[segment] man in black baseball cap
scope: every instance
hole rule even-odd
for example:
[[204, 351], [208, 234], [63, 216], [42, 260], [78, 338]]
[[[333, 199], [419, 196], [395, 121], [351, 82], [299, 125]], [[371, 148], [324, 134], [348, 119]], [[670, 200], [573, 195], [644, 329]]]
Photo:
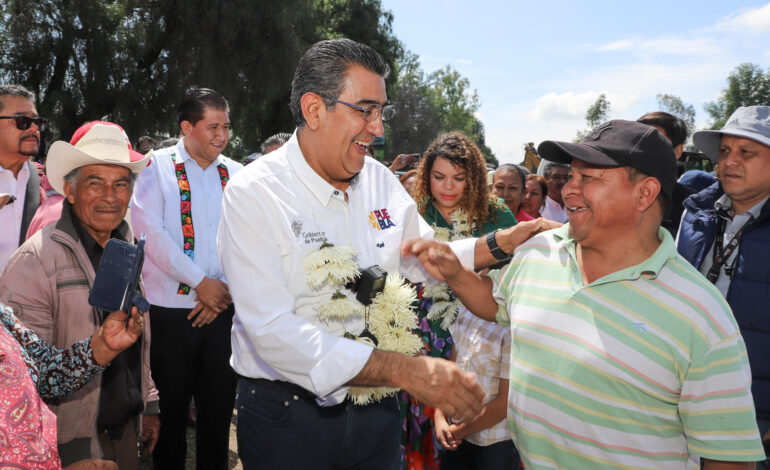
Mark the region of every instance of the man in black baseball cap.
[[586, 248], [599, 247], [608, 254], [616, 253], [615, 246], [625, 253], [629, 248], [626, 239], [633, 233], [635, 241], [640, 242], [639, 260], [645, 259], [659, 244], [661, 239], [657, 229], [668, 209], [676, 178], [676, 159], [670, 142], [653, 127], [633, 121], [613, 120], [601, 125], [580, 143], [543, 141], [537, 149], [545, 160], [572, 164], [572, 180], [561, 190], [570, 223], [570, 234]]
[[705, 470], [749, 468], [764, 456], [755, 420], [745, 348], [733, 316], [715, 288], [677, 253], [671, 234], [660, 225], [677, 176], [672, 144], [656, 129], [644, 124], [620, 120], [607, 122], [579, 144], [545, 141], [537, 149], [544, 159], [571, 164], [571, 178], [561, 190], [569, 222], [562, 227], [545, 231], [518, 245], [507, 268], [483, 275], [462, 267], [450, 248], [435, 241], [414, 243], [410, 248], [428, 270], [437, 273], [469, 311], [483, 319], [510, 325], [515, 350], [511, 350], [507, 424], [527, 469], [566, 468], [574, 469], [615, 468], [696, 468], [701, 458]]

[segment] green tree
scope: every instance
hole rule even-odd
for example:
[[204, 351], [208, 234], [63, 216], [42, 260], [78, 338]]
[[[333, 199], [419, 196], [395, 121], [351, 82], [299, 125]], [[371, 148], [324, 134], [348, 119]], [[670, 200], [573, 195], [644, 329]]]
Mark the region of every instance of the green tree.
[[432, 140], [442, 132], [459, 131], [471, 138], [479, 147], [489, 163], [497, 164], [493, 151], [485, 144], [484, 125], [475, 117], [480, 105], [477, 93], [470, 90], [470, 81], [449, 65], [426, 76], [421, 69], [417, 56], [407, 52], [398, 64], [398, 80], [394, 86], [391, 101], [396, 102], [397, 114], [389, 124], [385, 155], [393, 156], [399, 153], [411, 153], [425, 150]]
[[[0, 3], [0, 31], [5, 45], [0, 52], [0, 80], [24, 84], [38, 95], [38, 111], [52, 119], [51, 139], [68, 138], [77, 127], [88, 120], [105, 118], [121, 123], [133, 140], [142, 135], [177, 135], [176, 108], [186, 89], [199, 86], [214, 88], [228, 98], [235, 137], [226, 153], [239, 156], [255, 149], [265, 137], [294, 127], [288, 106], [292, 76], [300, 55], [315, 41], [332, 37], [344, 36], [372, 45], [393, 65], [402, 52], [401, 44], [391, 33], [392, 14], [383, 11], [379, 0], [229, 0], [225, 3], [201, 0], [107, 0], [100, 2], [85, 0], [6, 0]], [[396, 82], [395, 74], [387, 83]]]
[[712, 118], [711, 129], [721, 129], [731, 114], [738, 108], [742, 106], [761, 105], [770, 105], [770, 71], [764, 72], [760, 66], [752, 63], [745, 63], [739, 65], [727, 78], [728, 86], [721, 93], [720, 97], [716, 101], [705, 104], [704, 109]]
[[386, 142], [385, 155], [394, 156], [403, 153], [414, 153], [424, 151], [428, 145], [441, 131], [440, 113], [436, 110], [430, 98], [431, 92], [416, 55], [407, 51], [404, 56], [396, 65], [398, 79], [389, 95], [390, 101], [394, 103], [397, 111], [395, 117], [386, 124]]
[[611, 107], [610, 103], [605, 94], [606, 93], [601, 93], [590, 107], [586, 111], [585, 117], [587, 129], [577, 131], [576, 135], [572, 142], [580, 142], [602, 123], [608, 120], [608, 118]]
[[682, 102], [681, 98], [677, 96], [668, 94], [657, 94], [656, 99], [659, 110], [669, 113], [685, 121], [688, 130], [687, 139], [691, 136], [695, 129], [695, 119], [696, 113], [693, 105], [689, 105]]

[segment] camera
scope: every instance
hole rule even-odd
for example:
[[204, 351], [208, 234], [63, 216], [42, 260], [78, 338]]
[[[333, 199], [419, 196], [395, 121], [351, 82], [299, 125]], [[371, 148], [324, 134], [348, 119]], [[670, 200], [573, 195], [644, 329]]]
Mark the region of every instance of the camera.
[[377, 265], [374, 265], [361, 271], [360, 275], [345, 286], [356, 293], [356, 299], [364, 305], [369, 306], [376, 295], [384, 290], [387, 274], [387, 272]]

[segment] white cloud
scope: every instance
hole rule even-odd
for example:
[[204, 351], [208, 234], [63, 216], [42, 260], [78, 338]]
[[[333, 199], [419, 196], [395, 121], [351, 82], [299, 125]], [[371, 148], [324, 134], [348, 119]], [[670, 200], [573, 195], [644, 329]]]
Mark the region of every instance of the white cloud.
[[716, 27], [718, 29], [741, 32], [748, 31], [755, 33], [765, 33], [770, 32], [770, 2], [768, 4], [758, 8], [742, 8], [736, 13], [734, 13], [718, 21]]
[[601, 93], [605, 94], [610, 103], [611, 111], [624, 111], [634, 104], [638, 99], [637, 95], [605, 91], [601, 92], [591, 91], [579, 93], [570, 91], [563, 93], [549, 93], [537, 99], [533, 110], [528, 115], [538, 120], [545, 121], [565, 119], [583, 118], [587, 110], [596, 100]]
[[454, 61], [458, 64], [463, 65], [471, 65], [472, 63], [472, 61], [468, 59], [459, 58]]
[[617, 41], [600, 46], [598, 50], [604, 52], [630, 52], [638, 54], [655, 55], [710, 55], [722, 53], [723, 49], [711, 38], [701, 37], [685, 38], [681, 38], [673, 36], [666, 36], [658, 38], [650, 39], [633, 38]]

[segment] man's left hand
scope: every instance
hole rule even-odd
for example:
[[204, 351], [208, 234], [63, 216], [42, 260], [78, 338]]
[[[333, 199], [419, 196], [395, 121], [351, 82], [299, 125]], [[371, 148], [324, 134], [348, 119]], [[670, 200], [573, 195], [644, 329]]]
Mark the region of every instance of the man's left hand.
[[98, 332], [91, 336], [91, 341], [94, 357], [99, 365], [106, 365], [110, 362], [121, 352], [133, 345], [141, 335], [144, 325], [144, 317], [134, 305], [131, 310], [131, 317], [126, 324], [127, 314], [122, 311], [112, 312], [105, 320]]
[[142, 419], [142, 441], [144, 445], [143, 455], [150, 455], [153, 451], [158, 440], [160, 427], [159, 415], [144, 415]]

